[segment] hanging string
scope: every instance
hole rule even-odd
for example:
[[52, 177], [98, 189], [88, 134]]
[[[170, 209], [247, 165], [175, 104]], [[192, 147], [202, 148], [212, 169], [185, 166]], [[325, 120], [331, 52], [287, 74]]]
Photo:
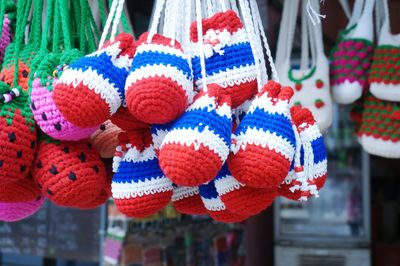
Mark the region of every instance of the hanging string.
[[203, 85], [203, 89], [206, 93], [208, 90], [206, 77], [206, 73], [205, 58], [203, 48], [203, 34], [202, 19], [201, 4], [200, 0], [196, 0], [196, 14], [198, 42], [198, 47], [200, 59], [200, 63], [202, 78]]
[[111, 41], [113, 42], [117, 34], [118, 26], [120, 22], [124, 7], [124, 4], [125, 0], [119, 0], [114, 19], [111, 34]]
[[[326, 15], [318, 14], [320, 13], [316, 12], [314, 8], [312, 7], [311, 2], [312, 1], [308, 0], [307, 5], [307, 12], [311, 21], [313, 24], [314, 25], [321, 23], [321, 18], [326, 18]], [[320, 1], [323, 2], [323, 0]]]
[[236, 0], [230, 0], [230, 4], [231, 8], [235, 13], [239, 15], [239, 12]]
[[103, 47], [107, 37], [113, 19], [113, 15], [115, 14], [118, 4], [119, 3], [118, 0], [114, 0], [112, 3], [109, 13], [108, 17], [107, 18], [99, 44], [98, 49], [100, 49]]
[[163, 7], [165, 3], [165, 0], [156, 0], [156, 6], [155, 8], [151, 26], [149, 32], [148, 39], [147, 37], [147, 42], [149, 42], [150, 43], [153, 37], [157, 30], [158, 25], [160, 20]]
[[228, 8], [227, 9], [227, 5], [225, 1], [226, 0], [220, 0], [221, 5], [222, 7], [222, 11], [225, 12], [226, 12]]

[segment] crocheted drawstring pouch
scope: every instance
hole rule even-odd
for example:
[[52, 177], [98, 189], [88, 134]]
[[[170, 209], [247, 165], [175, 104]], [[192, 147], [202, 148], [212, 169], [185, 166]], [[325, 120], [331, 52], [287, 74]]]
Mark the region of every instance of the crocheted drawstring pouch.
[[[27, 81], [29, 73], [29, 64], [35, 52], [34, 45], [27, 45], [23, 46], [23, 32], [25, 28], [27, 15], [30, 9], [27, 1], [21, 0], [18, 4], [17, 31], [17, 35], [13, 43], [8, 46], [3, 64], [3, 68], [0, 74], [1, 79], [0, 86], [0, 184], [4, 184], [18, 180], [27, 177], [33, 161], [36, 148], [36, 132], [34, 119], [29, 106], [29, 102], [27, 90]], [[31, 40], [33, 44], [36, 39], [35, 21], [37, 21], [36, 16], [40, 9], [39, 2], [37, 8], [33, 12], [33, 19], [31, 27]]]
[[30, 174], [22, 179], [6, 184], [0, 184], [0, 202], [6, 203], [10, 203], [25, 202], [34, 200], [38, 198], [41, 194], [41, 193]]
[[204, 53], [205, 61], [205, 74], [209, 83], [215, 83], [222, 87], [231, 96], [233, 108], [237, 107], [257, 93], [257, 73], [255, 61], [250, 43], [250, 38], [237, 13], [232, 10], [215, 13], [212, 17], [201, 20], [202, 32], [201, 39], [199, 42], [198, 25], [197, 21], [192, 23], [190, 32], [191, 50], [193, 72], [196, 89], [201, 90], [204, 86], [204, 82], [202, 78], [202, 71], [200, 53]]
[[277, 195], [277, 189], [261, 188], [253, 188], [240, 183], [230, 172], [226, 164], [225, 164], [217, 176], [214, 181], [217, 192], [222, 201], [225, 205], [227, 209], [233, 213], [245, 216], [253, 216], [268, 208], [273, 202]]
[[23, 220], [35, 214], [43, 205], [45, 201], [45, 197], [39, 196], [38, 198], [30, 201], [24, 202], [12, 203], [8, 203], [0, 202], [0, 221], [7, 222], [15, 222]]
[[[118, 110], [125, 98], [124, 87], [135, 49], [134, 39], [132, 35], [125, 33], [121, 33], [116, 37], [119, 22], [123, 8], [124, 1], [118, 0], [114, 0], [100, 41], [98, 51], [94, 52], [83, 57], [73, 63], [63, 72], [54, 88], [53, 95], [54, 102], [64, 117], [73, 124], [80, 127], [97, 127], [107, 120]], [[105, 40], [111, 27], [111, 39], [105, 44]]]
[[121, 146], [119, 163], [114, 161], [117, 168], [112, 180], [112, 195], [115, 204], [119, 211], [130, 217], [146, 217], [155, 213], [161, 210], [170, 202], [173, 188], [172, 183], [161, 171], [152, 141], [150, 129], [126, 132], [126, 136], [120, 136], [122, 144]]
[[400, 104], [397, 102], [384, 101], [377, 98], [368, 92], [364, 98], [364, 107], [362, 113], [362, 123], [357, 133], [360, 143], [367, 152], [374, 155], [389, 158], [400, 158]]
[[327, 177], [327, 156], [324, 144], [323, 138], [313, 117], [311, 111], [306, 108], [302, 108], [298, 106], [291, 107], [291, 113], [296, 129], [296, 135], [298, 136], [296, 146], [296, 154], [291, 166], [290, 171], [282, 184], [279, 185], [279, 194], [289, 199], [300, 201], [304, 201], [313, 196], [318, 197], [318, 192], [323, 186]]
[[225, 205], [218, 194], [215, 185], [215, 181], [213, 180], [205, 184], [199, 186], [199, 191], [201, 198], [209, 216], [216, 221], [228, 223], [237, 223], [245, 220], [250, 216], [246, 216], [234, 213], [227, 209]]
[[207, 213], [206, 209], [199, 193], [199, 186], [189, 187], [185, 187], [173, 185], [173, 192], [171, 200], [172, 204], [176, 211], [182, 214], [193, 215], [203, 215]]
[[208, 91], [204, 91], [199, 93], [194, 101], [180, 118], [176, 120], [162, 142], [159, 153], [160, 165], [165, 175], [169, 178], [176, 184], [182, 186], [196, 186], [212, 180], [217, 174], [228, 157], [231, 138], [231, 128], [232, 128], [230, 96], [216, 84], [212, 84], [208, 86]]
[[[39, 54], [35, 60], [39, 61], [38, 66], [31, 79], [30, 85], [31, 107], [33, 114], [38, 125], [45, 134], [55, 139], [67, 141], [75, 141], [86, 138], [96, 131], [98, 127], [81, 128], [73, 124], [65, 118], [57, 107], [53, 99], [53, 90], [63, 72], [67, 69], [69, 64], [77, 60], [82, 57], [82, 53], [77, 49], [73, 48], [70, 35], [72, 30], [68, 22], [72, 20], [67, 9], [63, 8], [66, 0], [51, 0], [47, 6], [47, 15], [42, 37], [40, 50]], [[54, 20], [54, 27], [52, 39], [52, 51], [48, 52], [49, 39], [47, 35], [50, 35], [49, 28]], [[86, 39], [80, 41], [81, 50], [83, 48], [83, 43]], [[91, 46], [95, 46], [94, 42]]]
[[333, 97], [336, 102], [342, 104], [348, 104], [353, 102], [361, 97], [364, 90], [368, 88], [368, 75], [373, 54], [373, 12], [374, 0], [366, 0], [363, 8], [363, 0], [357, 0], [355, 4], [353, 15], [346, 29], [341, 33], [337, 43], [331, 52], [330, 59], [330, 77]]
[[[321, 130], [324, 131], [331, 125], [333, 117], [332, 100], [330, 92], [329, 77], [329, 62], [324, 52], [321, 23], [315, 22], [313, 17], [309, 16], [307, 11], [312, 15], [311, 8], [315, 13], [319, 13], [319, 1], [316, 0], [302, 1], [302, 20], [301, 24], [302, 32], [301, 57], [299, 69], [292, 65], [292, 51], [294, 39], [299, 2], [298, 0], [292, 1], [285, 1], [286, 9], [291, 8], [291, 13], [286, 20], [282, 20], [281, 23], [278, 45], [278, 49], [286, 50], [277, 52], [278, 56], [284, 55], [283, 58], [277, 58], [276, 61], [277, 70], [280, 75], [280, 83], [284, 86], [289, 86], [295, 89], [291, 104], [303, 106], [311, 110], [318, 123]], [[309, 52], [311, 47], [311, 57]]]
[[2, 27], [0, 26], [0, 66], [3, 62], [3, 61], [6, 49], [11, 42], [13, 33], [14, 33], [15, 27], [16, 11], [16, 7], [13, 0], [2, 0], [0, 3], [0, 24]]
[[400, 101], [400, 34], [395, 35], [391, 33], [390, 24], [389, 9], [387, 0], [383, 0], [384, 21], [379, 34], [378, 44], [374, 52], [373, 59], [369, 75], [370, 91], [374, 96], [383, 100], [394, 101]]
[[[149, 31], [143, 34], [139, 39], [137, 43], [137, 47], [130, 72], [125, 86], [127, 107], [130, 111], [137, 119], [150, 124], [163, 124], [171, 122], [180, 116], [192, 101], [194, 96], [192, 71], [189, 63], [190, 57], [186, 55], [187, 51], [184, 45], [184, 38], [189, 39], [188, 33], [182, 33], [186, 25], [183, 20], [187, 17], [190, 17], [191, 12], [185, 14], [184, 12], [191, 3], [186, 3], [189, 1], [159, 0], [155, 2], [155, 9]], [[161, 15], [164, 15], [163, 28], [158, 30], [160, 22]]]
[[105, 167], [98, 153], [93, 147], [87, 139], [75, 142], [61, 141], [57, 141], [43, 135], [39, 144], [35, 162], [32, 171], [33, 177], [44, 195], [56, 205], [70, 207], [79, 208], [91, 202], [98, 197], [105, 186], [106, 180], [106, 176]]
[[270, 80], [262, 89], [255, 98], [249, 108], [249, 109], [232, 137], [231, 153], [228, 160], [228, 167], [233, 176], [241, 183], [248, 186], [256, 188], [265, 188], [274, 189], [283, 181], [289, 170], [295, 151], [295, 135], [293, 130], [289, 107], [289, 102], [293, 94], [293, 90], [289, 87], [282, 87], [279, 83]]
[[114, 155], [116, 147], [119, 145], [118, 134], [123, 131], [109, 120], [106, 121], [106, 122], [100, 125], [99, 129], [95, 131], [95, 132], [91, 137], [91, 143], [94, 145], [95, 149], [99, 151], [101, 158], [112, 158]]
[[163, 36], [159, 34], [152, 35], [149, 33], [145, 33], [139, 39], [137, 43], [137, 47], [130, 72], [125, 86], [127, 106], [132, 115], [144, 122], [154, 124], [162, 124], [170, 122], [176, 119], [183, 113], [190, 102], [192, 102], [194, 94], [192, 72], [189, 66], [188, 60], [182, 48], [181, 44], [177, 41]]

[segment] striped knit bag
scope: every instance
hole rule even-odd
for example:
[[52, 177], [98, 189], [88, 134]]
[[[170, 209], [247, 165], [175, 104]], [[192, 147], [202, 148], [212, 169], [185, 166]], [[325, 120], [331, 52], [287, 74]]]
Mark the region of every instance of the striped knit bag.
[[30, 174], [22, 179], [9, 183], [5, 185], [0, 183], [0, 202], [6, 203], [10, 203], [25, 202], [34, 200], [38, 198], [41, 194], [41, 193], [33, 179]]
[[231, 129], [232, 125], [230, 96], [225, 94], [218, 85], [213, 84], [208, 86], [208, 92], [202, 92], [197, 95], [194, 102], [177, 121], [176, 120], [162, 142], [159, 154], [160, 164], [161, 168], [167, 177], [171, 179], [175, 184], [182, 186], [196, 186], [209, 181], [213, 179], [221, 168], [228, 156], [231, 137]]
[[138, 39], [136, 51], [125, 87], [127, 106], [132, 115], [144, 122], [154, 124], [162, 124], [170, 122], [179, 117], [184, 111], [188, 104], [192, 102], [194, 94], [192, 72], [189, 66], [188, 60], [179, 42], [156, 33], [152, 38], [149, 33], [145, 33]]
[[88, 140], [83, 140], [75, 142], [63, 141], [55, 141], [44, 135], [39, 144], [35, 162], [32, 172], [33, 177], [44, 195], [51, 201], [57, 205], [62, 206], [80, 208], [96, 199], [101, 193], [106, 184], [106, 176], [105, 167], [98, 153], [92, 146]]
[[124, 88], [135, 49], [133, 37], [129, 34], [121, 33], [116, 37], [114, 41], [108, 43], [98, 51], [83, 57], [71, 64], [63, 72], [53, 90], [53, 98], [57, 107], [65, 118], [71, 123], [81, 128], [98, 126], [115, 114], [125, 98]]
[[114, 155], [116, 147], [119, 145], [118, 134], [123, 131], [109, 120], [106, 121], [106, 122], [100, 125], [99, 129], [95, 131], [95, 132], [91, 137], [91, 143], [94, 145], [95, 149], [99, 151], [101, 158], [112, 158]]
[[268, 208], [273, 202], [277, 195], [277, 188], [270, 189], [268, 188], [253, 188], [240, 183], [230, 172], [226, 164], [224, 165], [214, 181], [217, 192], [222, 201], [228, 210], [236, 214], [247, 216], [253, 216]]
[[293, 200], [306, 200], [310, 197], [314, 196], [318, 196], [318, 192], [323, 186], [327, 177], [327, 156], [322, 135], [310, 110], [297, 106], [291, 108], [292, 118], [297, 130], [298, 136], [298, 142], [296, 146], [296, 154], [291, 166], [290, 171], [288, 175], [279, 187], [279, 191], [280, 195]]
[[152, 143], [151, 134], [149, 129], [127, 132], [125, 139], [130, 142], [123, 147], [122, 155], [119, 160], [120, 162], [115, 162], [117, 170], [112, 179], [112, 196], [117, 207], [122, 213], [130, 217], [145, 217], [155, 213], [161, 210], [170, 202], [173, 188], [172, 183], [169, 179], [164, 176], [159, 166], [157, 157]]
[[183, 187], [174, 185], [173, 192], [171, 200], [172, 204], [176, 211], [183, 214], [194, 215], [202, 215], [207, 213], [206, 209], [199, 193], [199, 186], [189, 187]]
[[252, 102], [246, 115], [241, 122], [236, 130], [232, 140], [231, 154], [228, 160], [228, 167], [234, 177], [242, 184], [257, 188], [265, 188], [274, 189], [283, 181], [289, 171], [290, 165], [295, 152], [295, 137], [292, 125], [289, 108], [289, 102], [293, 94], [293, 90], [289, 87], [283, 87], [278, 83], [270, 80], [262, 89]]
[[0, 221], [9, 222], [15, 222], [20, 221], [29, 217], [35, 214], [43, 205], [45, 201], [44, 197], [41, 196], [31, 201], [15, 203], [6, 203], [0, 202]]
[[231, 223], [235, 223], [240, 222], [246, 220], [248, 216], [237, 214], [232, 212], [228, 210], [226, 206], [219, 196], [215, 186], [215, 181], [213, 180], [205, 184], [199, 186], [199, 191], [201, 198], [209, 216], [213, 219], [220, 222]]
[[204, 87], [201, 68], [199, 52], [203, 52], [205, 56], [205, 70], [208, 83], [215, 83], [224, 88], [231, 97], [233, 107], [237, 107], [257, 93], [257, 72], [249, 38], [245, 29], [238, 15], [232, 10], [227, 10], [229, 11], [217, 13], [210, 18], [202, 20], [203, 38], [203, 44], [200, 44], [198, 40], [197, 22], [192, 22], [190, 35], [192, 50], [192, 65], [195, 84], [198, 90]]
[[374, 96], [383, 100], [392, 101], [400, 101], [400, 34], [393, 35], [391, 32], [389, 11], [388, 0], [382, 0], [383, 5], [384, 21], [379, 34], [378, 44], [375, 49], [372, 63], [369, 77], [370, 89], [371, 92]]
[[75, 141], [86, 138], [93, 134], [98, 127], [82, 128], [74, 125], [65, 118], [57, 107], [53, 99], [54, 87], [58, 84], [59, 78], [68, 67], [68, 64], [76, 60], [81, 57], [81, 53], [77, 50], [71, 50], [62, 54], [52, 53], [45, 56], [39, 65], [34, 75], [33, 81], [30, 87], [31, 91], [31, 109], [38, 125], [44, 133], [55, 139], [69, 141]]
[[364, 107], [362, 113], [362, 122], [357, 133], [360, 143], [367, 152], [374, 155], [389, 158], [400, 158], [400, 103], [380, 100], [368, 92], [363, 98]]
[[[332, 93], [335, 101], [341, 104], [349, 104], [360, 98], [364, 90], [368, 88], [368, 74], [371, 62], [373, 51], [373, 12], [374, 0], [366, 0], [363, 11], [356, 24], [351, 24], [341, 33], [337, 44], [332, 51], [330, 58], [330, 78], [332, 89]], [[357, 2], [362, 2], [356, 0], [355, 9], [358, 9]], [[358, 6], [362, 10], [362, 3]]]

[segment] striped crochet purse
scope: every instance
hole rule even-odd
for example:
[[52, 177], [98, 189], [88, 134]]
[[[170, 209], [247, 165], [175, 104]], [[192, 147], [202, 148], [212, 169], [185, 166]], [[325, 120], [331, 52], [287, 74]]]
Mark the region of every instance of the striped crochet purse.
[[207, 213], [206, 209], [199, 193], [199, 186], [190, 187], [186, 187], [178, 186], [174, 185], [173, 192], [171, 200], [172, 204], [176, 211], [183, 214], [192, 215], [202, 215]]

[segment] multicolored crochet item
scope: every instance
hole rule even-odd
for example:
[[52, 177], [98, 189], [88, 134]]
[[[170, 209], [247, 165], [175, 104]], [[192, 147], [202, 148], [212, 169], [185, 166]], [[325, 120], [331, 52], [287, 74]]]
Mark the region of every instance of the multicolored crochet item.
[[138, 119], [149, 124], [162, 124], [170, 122], [178, 118], [192, 101], [194, 96], [192, 71], [190, 69], [188, 60], [179, 42], [155, 33], [151, 40], [148, 40], [149, 33], [145, 33], [139, 39], [137, 43], [137, 47], [130, 72], [125, 85], [126, 95], [126, 100], [129, 111]]
[[364, 108], [362, 112], [362, 123], [357, 133], [360, 142], [363, 147], [368, 153], [379, 156], [389, 158], [400, 158], [400, 103], [380, 100], [368, 92], [364, 98]]
[[115, 39], [115, 41], [107, 44], [101, 49], [93, 53], [88, 55], [69, 65], [63, 72], [54, 88], [53, 97], [55, 104], [65, 118], [71, 123], [81, 128], [98, 126], [112, 116], [121, 105], [125, 97], [124, 89], [135, 48], [133, 36], [121, 32]]
[[9, 222], [13, 222], [20, 221], [31, 216], [37, 212], [42, 206], [45, 201], [44, 197], [41, 196], [36, 199], [31, 201], [26, 202], [10, 203], [6, 203], [0, 202], [0, 221]]
[[279, 187], [279, 191], [280, 195], [293, 200], [303, 201], [313, 196], [318, 196], [318, 191], [324, 186], [327, 176], [327, 155], [323, 138], [312, 114], [309, 109], [297, 106], [291, 107], [291, 115], [299, 135], [299, 142], [296, 147], [296, 154], [291, 166], [290, 172], [283, 182]]
[[231, 153], [228, 160], [228, 167], [233, 176], [241, 183], [250, 187], [275, 189], [284, 179], [289, 171], [291, 162], [294, 156], [296, 143], [295, 136], [290, 115], [289, 102], [293, 94], [293, 90], [289, 87], [283, 87], [278, 83], [270, 80], [262, 89], [253, 101], [246, 115], [241, 122], [232, 137]]
[[170, 202], [173, 188], [172, 183], [169, 179], [165, 177], [160, 168], [151, 137], [150, 129], [145, 129], [126, 133], [129, 144], [125, 145], [122, 157], [117, 170], [112, 179], [112, 196], [117, 207], [123, 214], [132, 217], [145, 217], [155, 213], [161, 210]]
[[102, 158], [112, 158], [114, 155], [116, 147], [119, 145], [118, 134], [123, 131], [109, 120], [108, 120], [102, 124], [98, 130], [91, 136], [91, 142], [94, 146], [96, 150], [98, 150]]
[[369, 77], [370, 89], [371, 93], [375, 95], [375, 97], [379, 98], [383, 100], [392, 101], [400, 101], [400, 41], [398, 41], [398, 46], [390, 45], [378, 45], [375, 49]]
[[355, 29], [356, 25], [342, 32], [338, 41], [338, 44], [332, 50], [330, 58], [330, 78], [333, 96], [336, 102], [343, 104], [351, 103], [360, 98], [363, 92], [368, 86], [368, 74], [373, 54], [373, 42], [369, 40], [360, 38], [348, 38], [347, 36]]
[[208, 85], [208, 92], [200, 92], [193, 103], [180, 118], [176, 120], [163, 140], [159, 153], [160, 165], [165, 175], [176, 184], [182, 186], [196, 186], [212, 180], [217, 174], [228, 157], [231, 138], [231, 131], [232, 125], [230, 96], [226, 94], [217, 84]]
[[31, 87], [31, 109], [38, 125], [44, 133], [55, 139], [69, 141], [77, 141], [88, 137], [96, 131], [97, 127], [83, 128], [74, 125], [65, 118], [57, 107], [53, 99], [53, 89], [56, 85], [61, 74], [68, 68], [68, 64], [81, 57], [81, 53], [75, 49], [61, 54], [52, 53], [45, 56], [42, 60], [34, 74], [34, 78]]
[[235, 223], [240, 222], [246, 220], [248, 216], [241, 215], [231, 212], [225, 205], [221, 199], [216, 189], [214, 179], [208, 183], [199, 186], [199, 191], [201, 198], [209, 216], [215, 220], [220, 222], [231, 223]]
[[232, 10], [227, 10], [229, 11], [217, 13], [210, 18], [202, 20], [203, 38], [203, 45], [198, 42], [197, 22], [192, 22], [190, 35], [192, 50], [192, 65], [195, 84], [198, 90], [204, 87], [201, 71], [200, 57], [199, 53], [203, 52], [205, 56], [205, 64], [206, 78], [208, 83], [215, 83], [222, 87], [231, 96], [233, 108], [237, 107], [257, 93], [257, 72], [254, 58], [250, 44], [250, 40], [244, 27], [238, 15]]
[[59, 141], [53, 140], [46, 136], [43, 136], [39, 144], [38, 150], [34, 166], [32, 170], [32, 174], [39, 188], [46, 197], [54, 203], [61, 206], [80, 208], [93, 201], [100, 195], [106, 184], [106, 174], [104, 165], [98, 153], [92, 146], [88, 140], [83, 140], [75, 142]]
[[38, 198], [41, 194], [34, 181], [30, 175], [16, 181], [6, 184], [0, 183], [0, 202], [7, 203], [26, 202], [34, 200]]
[[273, 189], [251, 188], [240, 183], [236, 178], [232, 176], [226, 164], [225, 164], [214, 180], [216, 189], [220, 198], [228, 210], [236, 214], [239, 214], [245, 216], [250, 216], [255, 215], [268, 208], [273, 202], [277, 195], [277, 188]]
[[196, 187], [183, 187], [174, 185], [173, 192], [171, 200], [174, 208], [180, 213], [190, 215], [202, 215], [207, 213], [206, 209], [199, 193], [199, 187], [195, 186]]

